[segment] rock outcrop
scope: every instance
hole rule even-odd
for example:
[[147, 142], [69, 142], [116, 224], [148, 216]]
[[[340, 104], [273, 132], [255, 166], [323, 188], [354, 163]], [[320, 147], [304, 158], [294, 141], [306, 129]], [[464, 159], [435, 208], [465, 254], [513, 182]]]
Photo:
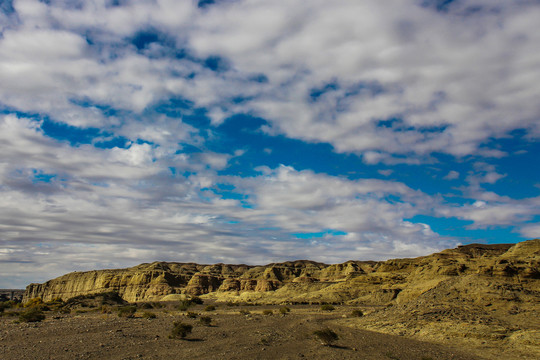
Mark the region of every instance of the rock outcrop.
[[70, 273], [41, 284], [31, 284], [27, 287], [23, 301], [38, 297], [46, 301], [58, 298], [65, 300], [76, 296], [115, 291], [126, 301], [158, 301], [170, 294], [204, 295], [228, 301], [283, 302], [324, 302], [370, 304], [406, 303], [439, 288], [445, 283], [462, 282], [466, 279], [486, 286], [467, 288], [456, 295], [478, 304], [491, 301], [495, 298], [517, 298], [536, 293], [540, 276], [540, 240], [536, 239], [516, 244], [483, 245], [473, 244], [414, 259], [395, 259], [381, 262], [367, 261], [349, 261], [345, 263], [331, 265], [305, 260], [276, 263], [263, 266], [233, 265], [224, 264], [202, 265], [191, 263], [172, 263], [156, 262], [125, 269], [88, 271]]
[[358, 318], [341, 318], [335, 320], [336, 324], [442, 342], [450, 342], [479, 349], [479, 355], [483, 357], [487, 344], [493, 349], [506, 349], [506, 354], [514, 354], [516, 359], [540, 358], [540, 258], [540, 239], [514, 244], [486, 245], [472, 244], [413, 259], [396, 259], [378, 262], [349, 261], [345, 263], [330, 265], [309, 261], [295, 261], [258, 266], [214, 264], [206, 265], [155, 262], [126, 269], [77, 272], [65, 275], [42, 284], [30, 284], [25, 291], [24, 301], [37, 297], [46, 301], [58, 298], [65, 300], [80, 295], [115, 292], [124, 300], [132, 302], [143, 301], [176, 300], [195, 295], [221, 302], [233, 302], [258, 304], [312, 304], [327, 303], [355, 305], [363, 310], [365, 316]]

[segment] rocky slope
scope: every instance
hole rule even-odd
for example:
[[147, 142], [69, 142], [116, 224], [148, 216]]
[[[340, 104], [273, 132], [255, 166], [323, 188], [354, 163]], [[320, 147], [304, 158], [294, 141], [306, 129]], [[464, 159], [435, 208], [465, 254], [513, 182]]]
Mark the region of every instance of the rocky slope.
[[335, 325], [366, 329], [453, 344], [473, 346], [481, 357], [488, 353], [495, 354], [502, 349], [517, 359], [540, 358], [540, 238], [516, 244], [484, 245], [472, 244], [413, 259], [397, 259], [379, 262], [350, 261], [342, 264], [329, 265], [310, 261], [296, 261], [257, 266], [216, 264], [207, 265], [155, 262], [126, 269], [77, 272], [65, 275], [42, 284], [30, 284], [25, 291], [24, 301], [37, 297], [46, 301], [56, 298], [68, 299], [74, 296], [115, 291], [127, 302], [172, 300], [195, 295], [221, 302], [231, 302], [259, 304], [304, 304], [331, 303], [355, 305], [363, 309], [366, 317], [337, 319]]
[[67, 299], [79, 295], [115, 291], [124, 299], [131, 302], [165, 300], [179, 294], [204, 295], [230, 301], [281, 302], [323, 302], [367, 304], [371, 305], [404, 304], [448, 287], [447, 295], [480, 305], [503, 299], [511, 301], [534, 299], [540, 277], [540, 239], [515, 244], [485, 245], [473, 244], [414, 259], [397, 259], [379, 262], [350, 261], [340, 264], [329, 265], [305, 260], [271, 264], [264, 266], [232, 265], [223, 264], [205, 265], [190, 263], [172, 263], [156, 262], [125, 269], [88, 271], [70, 273], [41, 284], [30, 284], [25, 291], [24, 301], [37, 297], [47, 301], [56, 298]]

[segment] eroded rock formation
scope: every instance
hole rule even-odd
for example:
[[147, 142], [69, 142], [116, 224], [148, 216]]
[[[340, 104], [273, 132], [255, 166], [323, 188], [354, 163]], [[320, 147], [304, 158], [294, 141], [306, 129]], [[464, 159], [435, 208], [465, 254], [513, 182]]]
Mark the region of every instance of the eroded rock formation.
[[[397, 259], [379, 262], [349, 261], [345, 263], [330, 265], [305, 260], [271, 264], [264, 266], [232, 265], [223, 264], [205, 265], [190, 263], [169, 263], [159, 262], [139, 265], [131, 268], [70, 273], [41, 284], [30, 284], [26, 289], [24, 300], [38, 297], [46, 301], [56, 298], [68, 299], [74, 296], [114, 291], [127, 301], [156, 301], [172, 294], [205, 295], [228, 301], [283, 302], [316, 302], [359, 303], [372, 304], [405, 303], [434, 291], [449, 283], [453, 284], [447, 296], [459, 296], [475, 303], [490, 302], [492, 298], [538, 296], [538, 285], [540, 281], [540, 240], [536, 239], [516, 244], [485, 245], [477, 244], [463, 246], [427, 256], [411, 259]], [[471, 282], [483, 285], [479, 287], [471, 286]], [[453, 294], [460, 288], [459, 294]]]
[[342, 264], [328, 265], [310, 261], [296, 261], [258, 266], [216, 264], [210, 265], [163, 263], [142, 264], [128, 269], [77, 272], [65, 275], [42, 284], [32, 284], [27, 287], [24, 300], [39, 297], [46, 301], [55, 298], [67, 299], [80, 295], [110, 292], [117, 292], [123, 299], [131, 302], [138, 301], [176, 300], [187, 295], [197, 295], [223, 302], [278, 304], [287, 303], [340, 303], [354, 305], [363, 310], [366, 316], [334, 319], [336, 324], [442, 342], [450, 341], [479, 349], [481, 358], [488, 343], [496, 351], [503, 349], [517, 359], [540, 359], [540, 249], [540, 239], [515, 244], [487, 245], [472, 244], [413, 259], [397, 259], [379, 262], [350, 261]]

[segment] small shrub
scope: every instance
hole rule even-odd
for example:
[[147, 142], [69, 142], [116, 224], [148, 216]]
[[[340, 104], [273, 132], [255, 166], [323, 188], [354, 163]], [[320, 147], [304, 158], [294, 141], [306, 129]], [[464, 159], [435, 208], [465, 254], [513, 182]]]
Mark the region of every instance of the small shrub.
[[192, 318], [193, 319], [197, 318], [198, 314], [194, 312], [189, 312], [185, 315], [189, 318]]
[[125, 306], [118, 309], [118, 315], [119, 317], [132, 318], [134, 315], [137, 309], [136, 306]]
[[362, 317], [364, 315], [362, 311], [360, 309], [356, 309], [352, 311], [351, 314], [352, 317]]
[[0, 313], [1, 316], [10, 317], [17, 317], [22, 313], [19, 311], [7, 311], [9, 312]]
[[53, 310], [58, 310], [62, 307], [63, 307], [65, 303], [64, 302], [61, 298], [55, 298], [51, 300], [44, 303], [45, 305], [46, 306]]
[[203, 299], [200, 298], [196, 296], [195, 296], [190, 299], [190, 300], [192, 304], [198, 304], [200, 305], [204, 303]]
[[45, 319], [45, 316], [39, 308], [35, 307], [36, 308], [31, 308], [19, 314], [19, 321], [22, 322], [39, 322]]
[[177, 308], [181, 311], [186, 311], [188, 310], [191, 305], [192, 307], [192, 302], [189, 300], [181, 300], [180, 303]]
[[339, 339], [339, 336], [332, 330], [328, 328], [326, 328], [326, 329], [314, 331], [313, 334], [314, 335], [319, 339], [324, 346], [331, 346], [332, 343]]
[[192, 331], [193, 326], [189, 324], [187, 324], [180, 322], [176, 322], [173, 324], [173, 328], [169, 336], [170, 339], [184, 339], [187, 335], [191, 333]]
[[127, 305], [128, 303], [120, 297], [120, 295], [116, 292], [107, 292], [103, 293], [97, 293], [84, 295], [80, 295], [69, 299], [64, 302], [64, 308], [73, 309], [82, 307], [87, 308], [93, 308], [98, 309], [104, 305], [112, 306], [123, 305]]
[[335, 309], [336, 308], [332, 305], [328, 304], [323, 304], [325, 305], [321, 305], [321, 310], [324, 311], [334, 311]]
[[265, 345], [266, 346], [270, 345], [271, 341], [269, 337], [268, 336], [264, 336], [260, 338], [259, 342], [261, 345]]
[[25, 308], [37, 306], [43, 304], [43, 302], [41, 298], [33, 298], [24, 304], [24, 306]]
[[265, 315], [270, 316], [268, 315], [273, 315], [273, 310], [268, 309], [264, 309], [266, 310], [263, 310], [262, 314]]
[[199, 319], [199, 321], [202, 325], [206, 326], [210, 326], [212, 321], [212, 318], [209, 316], [201, 316]]
[[142, 315], [143, 318], [149, 319], [153, 319], [157, 318], [157, 315], [155, 313], [146, 311]]
[[290, 308], [289, 308], [285, 306], [283, 308], [282, 306], [279, 310], [280, 314], [285, 315], [291, 311]]
[[207, 305], [204, 310], [207, 311], [214, 311], [216, 310], [216, 306], [214, 305]]
[[0, 312], [2, 312], [6, 309], [15, 308], [17, 304], [15, 301], [9, 300], [10, 301], [6, 301], [0, 302]]

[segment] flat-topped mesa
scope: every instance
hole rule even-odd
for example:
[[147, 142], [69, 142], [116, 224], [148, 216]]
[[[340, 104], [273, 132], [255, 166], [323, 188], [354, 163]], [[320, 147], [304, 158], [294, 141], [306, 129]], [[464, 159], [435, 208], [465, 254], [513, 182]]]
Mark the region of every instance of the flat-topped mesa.
[[472, 244], [417, 258], [380, 261], [351, 261], [332, 265], [306, 260], [291, 261], [260, 266], [222, 264], [206, 265], [191, 263], [171, 263], [163, 262], [145, 263], [127, 269], [100, 270], [70, 273], [40, 284], [30, 284], [25, 291], [23, 302], [36, 297], [46, 301], [58, 298], [65, 300], [77, 296], [115, 291], [125, 300], [130, 302], [145, 301], [158, 301], [173, 294], [204, 295], [213, 296], [220, 299], [239, 300], [264, 298], [272, 302], [289, 301], [327, 301], [348, 302], [371, 301], [378, 303], [411, 298], [435, 286], [441, 281], [454, 277], [472, 276], [495, 277], [503, 279], [540, 279], [540, 240], [536, 239], [516, 244], [502, 244], [492, 245]]

